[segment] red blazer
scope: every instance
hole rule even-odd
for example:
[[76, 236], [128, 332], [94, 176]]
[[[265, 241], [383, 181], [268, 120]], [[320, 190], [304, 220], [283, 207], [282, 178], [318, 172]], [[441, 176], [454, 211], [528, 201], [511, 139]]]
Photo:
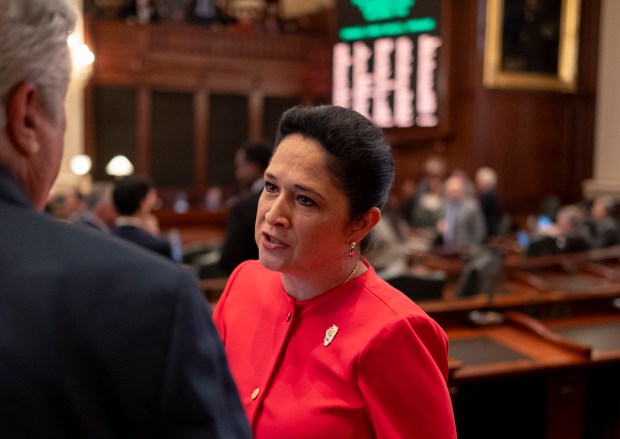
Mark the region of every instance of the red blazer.
[[[225, 345], [231, 368], [256, 439], [323, 438], [355, 439], [374, 438], [457, 438], [451, 402], [446, 383], [448, 371], [447, 338], [441, 328], [412, 301], [378, 277], [372, 267], [362, 275], [311, 300], [298, 302], [285, 293], [278, 273], [267, 270], [258, 261], [247, 261], [234, 271], [215, 310], [214, 319]], [[326, 330], [335, 324], [339, 330], [325, 346]]]

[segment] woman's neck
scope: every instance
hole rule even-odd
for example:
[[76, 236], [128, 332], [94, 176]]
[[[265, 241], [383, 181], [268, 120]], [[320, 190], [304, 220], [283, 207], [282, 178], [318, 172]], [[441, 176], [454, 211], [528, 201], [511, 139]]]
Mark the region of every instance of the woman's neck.
[[315, 272], [311, 275], [299, 275], [284, 273], [281, 274], [281, 278], [284, 288], [288, 295], [299, 301], [306, 301], [319, 296], [345, 283], [367, 271], [366, 265], [360, 259], [355, 259], [336, 270], [330, 270], [326, 272]]

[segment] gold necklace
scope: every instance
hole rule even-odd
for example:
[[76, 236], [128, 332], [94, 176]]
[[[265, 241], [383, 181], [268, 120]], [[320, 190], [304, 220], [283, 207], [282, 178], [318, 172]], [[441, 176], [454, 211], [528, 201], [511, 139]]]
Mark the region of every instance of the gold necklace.
[[359, 261], [358, 262], [357, 261], [353, 270], [347, 278], [343, 283], [343, 284], [348, 282], [349, 281], [354, 277], [357, 272]]

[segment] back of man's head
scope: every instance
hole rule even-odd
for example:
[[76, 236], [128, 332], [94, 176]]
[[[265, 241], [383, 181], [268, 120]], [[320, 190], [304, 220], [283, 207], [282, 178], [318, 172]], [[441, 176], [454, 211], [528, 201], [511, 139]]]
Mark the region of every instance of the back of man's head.
[[255, 164], [259, 167], [262, 172], [264, 172], [268, 166], [272, 153], [273, 149], [271, 144], [266, 141], [261, 141], [257, 142], [249, 142], [243, 145], [241, 149], [245, 152], [245, 160], [249, 163]]
[[65, 125], [64, 101], [71, 72], [71, 62], [67, 38], [75, 25], [76, 13], [67, 0], [3, 0], [0, 6], [0, 103], [0, 164], [8, 169], [25, 191], [30, 201], [36, 209], [43, 210], [50, 190], [58, 174], [62, 157]]
[[245, 143], [237, 150], [235, 158], [235, 177], [241, 188], [248, 188], [252, 186], [254, 182], [262, 178], [271, 158], [272, 150], [271, 144], [266, 141], [262, 141], [254, 142], [250, 141]]
[[144, 177], [131, 175], [118, 180], [115, 183], [113, 193], [113, 201], [116, 209], [120, 215], [128, 216], [137, 213], [141, 207], [141, 203], [145, 200], [150, 190], [154, 188], [153, 183], [148, 179]]
[[445, 194], [449, 201], [457, 201], [462, 199], [465, 195], [464, 181], [461, 176], [456, 175], [450, 177], [446, 180], [445, 187]]
[[475, 174], [475, 183], [479, 191], [484, 193], [491, 190], [495, 188], [497, 184], [497, 176], [496, 172], [492, 169], [488, 167], [482, 167], [478, 168]]
[[[49, 111], [53, 115], [59, 113], [62, 107], [71, 71], [70, 57], [66, 38], [73, 29], [76, 19], [76, 12], [67, 0], [3, 0], [0, 10], [0, 98], [5, 105], [15, 86], [26, 81], [34, 83], [42, 94]], [[4, 129], [7, 123], [4, 104], [0, 109], [0, 129]]]

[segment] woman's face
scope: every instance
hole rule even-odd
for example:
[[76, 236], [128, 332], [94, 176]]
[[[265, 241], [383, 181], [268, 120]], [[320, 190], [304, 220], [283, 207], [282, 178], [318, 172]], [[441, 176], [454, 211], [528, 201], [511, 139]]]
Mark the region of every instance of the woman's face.
[[268, 269], [300, 276], [319, 275], [332, 267], [336, 269], [347, 258], [349, 243], [348, 201], [344, 193], [333, 184], [332, 177], [327, 167], [327, 154], [316, 141], [304, 138], [297, 133], [288, 136], [279, 144], [265, 173], [265, 186], [259, 202], [255, 230], [255, 237], [259, 250], [259, 261]]

